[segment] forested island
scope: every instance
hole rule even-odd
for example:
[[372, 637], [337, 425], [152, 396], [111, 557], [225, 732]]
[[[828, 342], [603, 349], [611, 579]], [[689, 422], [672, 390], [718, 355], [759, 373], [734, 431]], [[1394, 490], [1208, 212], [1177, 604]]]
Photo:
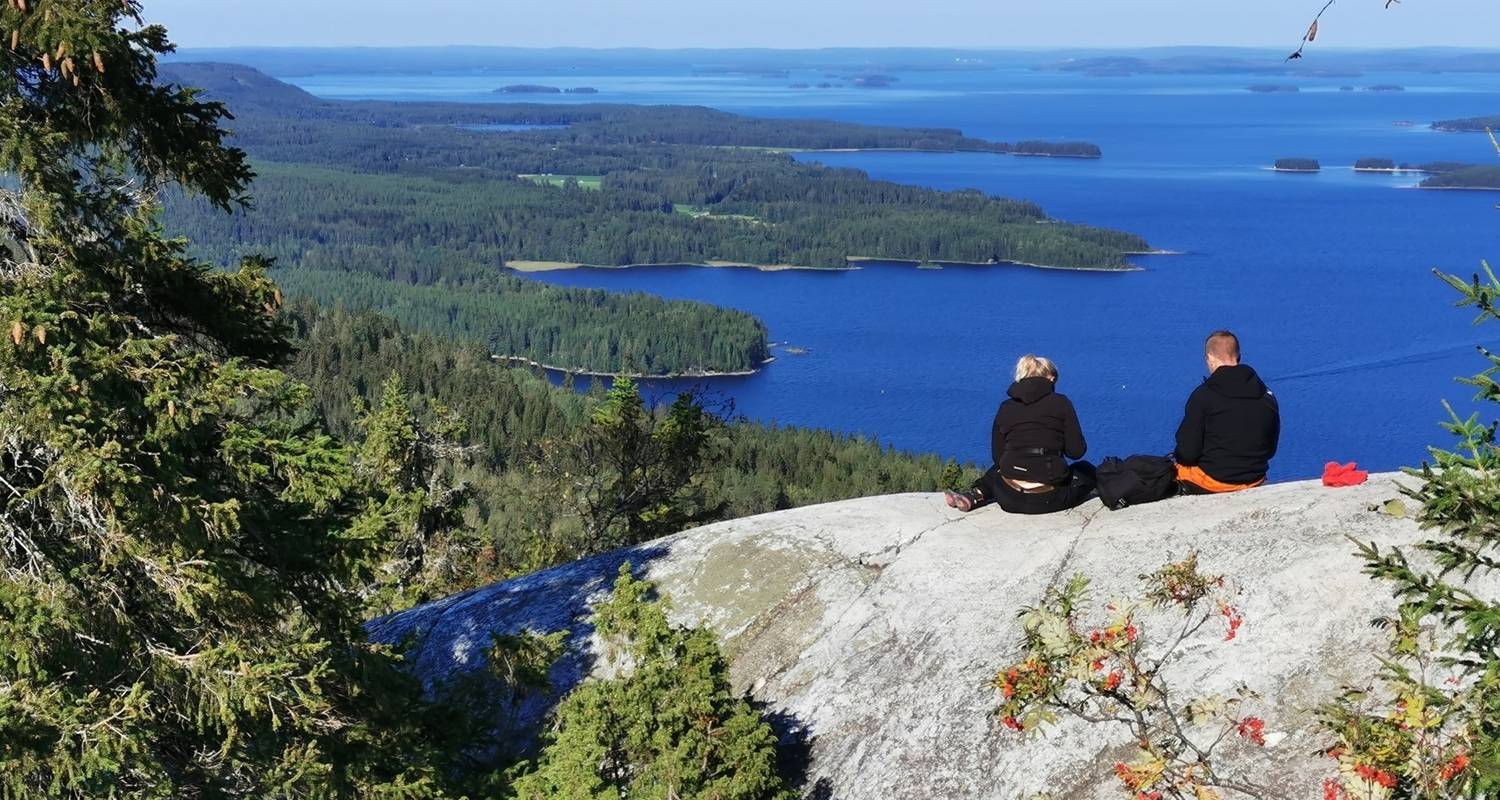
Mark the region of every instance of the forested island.
[[1306, 77], [1358, 77], [1362, 67], [1311, 66], [1300, 63], [1290, 63], [1281, 58], [1258, 58], [1251, 56], [1225, 55], [1184, 55], [1150, 58], [1122, 55], [1073, 58], [1039, 65], [1036, 69], [1079, 73], [1096, 77], [1128, 77], [1136, 75], [1214, 75], [1235, 74], [1258, 75], [1296, 75]]
[[1102, 157], [1102, 151], [1098, 145], [1088, 142], [1075, 141], [1071, 142], [1052, 142], [1036, 140], [1020, 141], [1011, 147], [1011, 154], [1019, 156], [1045, 156], [1095, 159]]
[[[751, 317], [708, 306], [636, 295], [578, 294], [508, 276], [499, 269], [512, 260], [612, 265], [710, 262], [838, 268], [849, 254], [920, 261], [1013, 262], [1070, 268], [1129, 269], [1124, 254], [1152, 249], [1132, 234], [1051, 220], [1034, 204], [965, 191], [944, 192], [872, 180], [860, 171], [800, 163], [778, 149], [888, 148], [1009, 152], [1010, 146], [943, 129], [873, 127], [831, 122], [747, 118], [703, 108], [606, 105], [464, 104], [323, 101], [240, 66], [176, 64], [163, 68], [166, 80], [204, 87], [235, 107], [237, 142], [257, 161], [256, 206], [229, 219], [201, 201], [169, 197], [165, 216], [170, 231], [188, 236], [203, 256], [224, 264], [249, 251], [277, 257], [276, 277], [287, 289], [353, 308], [379, 308], [407, 325], [482, 342], [495, 354], [585, 371], [693, 374], [753, 371], [767, 356], [764, 329]], [[566, 125], [497, 135], [454, 126], [486, 124]]]
[[1320, 164], [1317, 160], [1308, 158], [1280, 158], [1275, 161], [1273, 171], [1308, 173], [1320, 171]]
[[[1275, 50], [1250, 50], [1238, 48], [1219, 48], [1194, 52], [1156, 51], [1150, 54], [1072, 57], [1039, 64], [1036, 69], [1072, 72], [1093, 76], [1118, 77], [1136, 75], [1255, 75], [1353, 79], [1367, 74], [1464, 72], [1469, 73], [1500, 73], [1500, 53], [1493, 51], [1474, 51], [1427, 49], [1367, 51], [1324, 52], [1318, 60], [1286, 59], [1286, 53]], [[1399, 91], [1404, 87], [1388, 84], [1376, 84], [1375, 90]]]
[[1280, 84], [1255, 84], [1246, 87], [1247, 91], [1258, 93], [1296, 93], [1301, 91], [1297, 85]]
[[598, 89], [591, 87], [578, 87], [566, 89], [554, 86], [531, 84], [514, 84], [500, 87], [494, 90], [495, 93], [506, 94], [558, 94], [562, 93], [583, 94], [598, 94]]
[[1391, 159], [1381, 158], [1362, 158], [1355, 162], [1355, 172], [1408, 172], [1428, 175], [1418, 186], [1427, 189], [1470, 189], [1493, 190], [1500, 189], [1500, 166], [1460, 162], [1438, 161], [1413, 164], [1404, 162], [1398, 164]]
[[1355, 171], [1380, 172], [1406, 172], [1421, 173], [1428, 176], [1417, 186], [1427, 189], [1459, 189], [1500, 190], [1500, 166], [1489, 164], [1473, 164], [1462, 162], [1434, 161], [1415, 164], [1406, 163], [1396, 164], [1392, 159], [1376, 158], [1360, 158], [1355, 165]]
[[1433, 122], [1430, 127], [1435, 130], [1454, 132], [1483, 132], [1487, 130], [1500, 129], [1500, 115], [1490, 115], [1465, 118], [1442, 120]]
[[496, 93], [511, 94], [557, 94], [562, 92], [561, 88], [553, 86], [530, 84], [514, 84], [500, 87], [495, 90]]
[[1407, 89], [1404, 86], [1395, 84], [1377, 84], [1366, 87], [1366, 90], [1372, 92], [1403, 92]]
[[1412, 171], [1433, 174], [1445, 174], [1475, 166], [1467, 162], [1441, 161], [1433, 161], [1414, 164], [1402, 163], [1400, 168], [1406, 171]]

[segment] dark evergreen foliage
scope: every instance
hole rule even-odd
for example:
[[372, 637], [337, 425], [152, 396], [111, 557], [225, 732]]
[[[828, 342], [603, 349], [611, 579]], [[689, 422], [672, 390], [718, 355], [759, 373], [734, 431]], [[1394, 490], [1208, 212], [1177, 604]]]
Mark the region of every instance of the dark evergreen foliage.
[[1500, 115], [1490, 115], [1437, 121], [1432, 123], [1431, 127], [1438, 130], [1461, 132], [1483, 132], [1487, 130], [1500, 129]]
[[1470, 165], [1432, 175], [1421, 182], [1420, 187], [1425, 188], [1500, 189], [1500, 166], [1480, 165]]
[[[982, 262], [988, 258], [1079, 267], [1124, 268], [1123, 253], [1148, 249], [1146, 242], [1126, 233], [1050, 221], [1034, 204], [988, 197], [976, 191], [944, 192], [869, 180], [857, 171], [800, 164], [761, 152], [696, 150], [713, 158], [678, 172], [643, 170], [605, 174], [601, 191], [548, 185], [478, 170], [453, 170], [413, 175], [366, 175], [305, 166], [261, 164], [257, 185], [258, 207], [226, 222], [201, 203], [180, 202], [169, 205], [169, 226], [188, 235], [206, 256], [220, 261], [248, 249], [269, 253], [284, 267], [368, 272], [384, 279], [419, 284], [473, 280], [515, 260], [556, 261], [608, 266], [643, 263], [703, 263], [712, 260], [843, 268], [847, 256]], [[603, 164], [574, 164], [586, 175]]]
[[1320, 170], [1320, 165], [1318, 161], [1314, 159], [1304, 158], [1280, 158], [1275, 161], [1274, 168], [1278, 170], [1288, 171], [1311, 172]]
[[1011, 150], [1017, 155], [1060, 156], [1086, 158], [1098, 158], [1102, 156], [1102, 152], [1098, 145], [1087, 142], [1054, 142], [1034, 140], [1029, 140], [1016, 143]]
[[654, 597], [654, 585], [631, 576], [629, 563], [622, 565], [611, 597], [599, 606], [593, 619], [598, 634], [607, 643], [613, 677], [583, 683], [558, 705], [555, 727], [546, 734], [546, 746], [534, 764], [525, 765], [514, 785], [518, 800], [612, 800], [628, 797], [692, 800], [793, 800], [796, 796], [777, 769], [776, 734], [747, 699], [732, 692], [728, 661], [710, 630], [674, 627], [665, 617], [669, 599]]
[[[476, 557], [470, 573], [453, 585], [470, 586], [551, 564], [594, 547], [574, 530], [553, 531], [561, 504], [527, 469], [538, 443], [567, 440], [585, 427], [603, 398], [599, 393], [581, 394], [552, 384], [531, 370], [499, 366], [479, 347], [425, 334], [404, 333], [397, 323], [375, 314], [320, 310], [303, 302], [289, 312], [300, 344], [292, 371], [312, 387], [319, 411], [336, 433], [357, 438], [361, 403], [379, 403], [383, 384], [395, 374], [417, 403], [437, 403], [465, 423], [465, 442], [476, 447], [465, 464], [449, 464], [450, 477], [469, 486], [474, 497], [466, 512], [466, 525], [477, 532]], [[901, 453], [864, 437], [749, 422], [730, 417], [710, 462], [701, 467], [694, 507], [714, 510], [709, 519], [727, 519], [802, 505], [890, 492], [935, 490], [978, 474], [971, 464], [963, 468], [934, 456]], [[542, 531], [575, 542], [568, 547], [536, 549]]]
[[0, 317], [9, 334], [0, 341], [0, 795], [9, 798], [239, 798], [312, 797], [439, 798], [447, 796], [438, 732], [389, 650], [365, 642], [359, 587], [371, 584], [386, 533], [353, 473], [347, 449], [308, 422], [307, 391], [278, 368], [292, 350], [276, 313], [281, 295], [254, 258], [222, 271], [188, 257], [156, 224], [155, 190], [173, 183], [224, 209], [240, 200], [251, 175], [242, 153], [224, 141], [225, 108], [185, 91], [155, 85], [155, 57], [171, 49], [163, 29], [143, 23], [139, 4], [126, 0], [53, 0], [0, 6], [0, 29], [11, 33], [0, 55], [0, 167], [9, 177], [0, 193]]

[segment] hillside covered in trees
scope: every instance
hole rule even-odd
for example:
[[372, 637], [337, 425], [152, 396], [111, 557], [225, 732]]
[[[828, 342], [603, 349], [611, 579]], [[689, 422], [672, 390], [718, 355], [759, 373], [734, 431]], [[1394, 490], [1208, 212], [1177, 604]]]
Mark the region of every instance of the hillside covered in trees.
[[[975, 191], [944, 192], [872, 180], [862, 172], [797, 162], [781, 149], [886, 148], [1008, 152], [1010, 145], [973, 139], [949, 129], [875, 127], [825, 121], [754, 119], [698, 107], [354, 102], [325, 101], [245, 67], [222, 64], [171, 64], [163, 68], [162, 81], [197, 86], [233, 105], [235, 141], [249, 153], [258, 172], [255, 207], [226, 219], [201, 199], [169, 197], [165, 217], [169, 231], [190, 238], [197, 253], [226, 265], [245, 252], [276, 256], [275, 278], [289, 289], [353, 307], [382, 309], [408, 326], [471, 338], [502, 354], [580, 370], [694, 374], [754, 369], [765, 357], [765, 334], [746, 316], [677, 301], [605, 300], [606, 295], [570, 293], [503, 276], [507, 262], [538, 261], [601, 265], [727, 262], [841, 269], [849, 256], [930, 261], [1007, 262], [1126, 270], [1125, 253], [1150, 249], [1135, 235], [1051, 220], [1033, 203], [991, 197]], [[472, 128], [513, 123], [552, 127], [499, 133]]]
[[[0, 790], [4, 798], [551, 798], [580, 786], [670, 786], [679, 796], [790, 800], [770, 719], [732, 687], [714, 634], [667, 624], [664, 603], [625, 570], [591, 627], [631, 653], [633, 676], [560, 684], [559, 731], [536, 750], [497, 735], [496, 722], [549, 691], [564, 632], [526, 630], [477, 642], [474, 674], [429, 682], [409, 671], [402, 642], [372, 642], [365, 621], [483, 580], [487, 570], [509, 573], [643, 541], [740, 509], [860, 491], [864, 485], [955, 478], [957, 466], [887, 454], [871, 442], [814, 434], [805, 439], [738, 425], [686, 394], [654, 407], [627, 380], [585, 397], [526, 371], [497, 367], [486, 347], [406, 334], [383, 317], [288, 306], [263, 257], [251, 254], [226, 265], [199, 260], [162, 229], [158, 192], [172, 187], [226, 212], [249, 202], [252, 171], [245, 152], [228, 144], [226, 107], [155, 81], [155, 59], [172, 45], [133, 1], [54, 0], [0, 6], [0, 24], [12, 33], [0, 86], [0, 203], [8, 211], [0, 256], [0, 316], [9, 328], [0, 351]], [[631, 301], [586, 294], [566, 298], [579, 307]], [[595, 757], [605, 740], [629, 744], [607, 762]]]
[[[469, 487], [473, 496], [464, 506], [465, 526], [475, 538], [474, 558], [433, 591], [456, 591], [579, 556], [577, 532], [569, 532], [562, 505], [548, 491], [549, 481], [535, 469], [547, 441], [564, 441], [585, 431], [604, 402], [603, 383], [584, 393], [556, 386], [531, 370], [500, 366], [480, 347], [425, 333], [410, 333], [388, 318], [374, 313], [328, 310], [300, 301], [288, 311], [298, 350], [290, 371], [310, 386], [320, 415], [336, 435], [360, 440], [364, 410], [379, 403], [384, 384], [395, 376], [418, 408], [435, 408], [464, 424], [458, 443], [473, 450], [464, 458], [446, 460], [441, 467], [448, 482]], [[936, 489], [955, 483], [974, 470], [931, 455], [913, 455], [889, 449], [865, 437], [747, 422], [709, 396], [701, 400], [716, 417], [708, 446], [713, 454], [692, 481], [704, 522], [872, 494]]]

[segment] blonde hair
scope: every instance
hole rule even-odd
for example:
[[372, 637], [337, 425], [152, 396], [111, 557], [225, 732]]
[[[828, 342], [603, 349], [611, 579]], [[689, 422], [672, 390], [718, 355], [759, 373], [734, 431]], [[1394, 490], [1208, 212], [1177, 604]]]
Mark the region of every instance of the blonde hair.
[[1045, 377], [1055, 381], [1058, 376], [1058, 371], [1054, 363], [1048, 358], [1031, 354], [1025, 354], [1017, 361], [1013, 377], [1017, 381], [1033, 377]]

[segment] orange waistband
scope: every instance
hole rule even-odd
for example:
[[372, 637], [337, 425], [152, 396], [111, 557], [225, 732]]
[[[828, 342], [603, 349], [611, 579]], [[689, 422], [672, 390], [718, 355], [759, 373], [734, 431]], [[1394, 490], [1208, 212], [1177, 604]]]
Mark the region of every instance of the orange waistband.
[[1223, 482], [1214, 478], [1197, 466], [1189, 466], [1178, 464], [1176, 468], [1176, 475], [1178, 480], [1187, 482], [1207, 491], [1215, 493], [1224, 493], [1240, 491], [1258, 486], [1264, 483], [1264, 478], [1249, 484], [1232, 484]]

